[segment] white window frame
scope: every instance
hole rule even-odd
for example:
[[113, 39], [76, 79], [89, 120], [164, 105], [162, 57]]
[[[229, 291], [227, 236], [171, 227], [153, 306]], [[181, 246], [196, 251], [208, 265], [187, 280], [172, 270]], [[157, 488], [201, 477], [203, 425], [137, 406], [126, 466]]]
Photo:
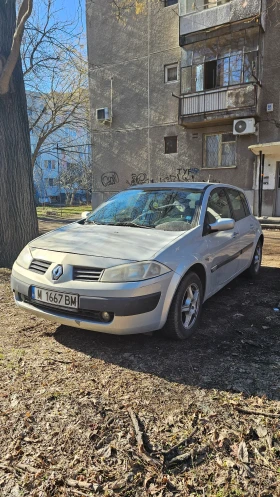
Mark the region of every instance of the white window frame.
[[[164, 80], [165, 84], [169, 84], [178, 82], [179, 80], [179, 70], [178, 63], [172, 63], [174, 64], [169, 64], [164, 66]], [[177, 74], [177, 78], [173, 80], [168, 81], [168, 70], [171, 69], [175, 68], [176, 66]]]

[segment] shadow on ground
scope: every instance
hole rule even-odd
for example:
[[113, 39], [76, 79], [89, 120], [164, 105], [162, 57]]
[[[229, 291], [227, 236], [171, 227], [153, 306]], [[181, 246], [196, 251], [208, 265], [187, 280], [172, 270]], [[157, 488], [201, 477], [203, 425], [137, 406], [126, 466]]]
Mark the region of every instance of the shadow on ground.
[[163, 338], [159, 331], [152, 336], [141, 335], [123, 336], [107, 335], [59, 325], [54, 336], [57, 341], [67, 347], [83, 353], [88, 356], [118, 365], [123, 368], [155, 375], [170, 381], [204, 388], [243, 392], [248, 395], [265, 395], [270, 399], [280, 400], [280, 312], [273, 311], [280, 299], [280, 268], [262, 267], [260, 280], [252, 283], [242, 276], [236, 279], [205, 303], [200, 329], [191, 339], [181, 342], [173, 342]]

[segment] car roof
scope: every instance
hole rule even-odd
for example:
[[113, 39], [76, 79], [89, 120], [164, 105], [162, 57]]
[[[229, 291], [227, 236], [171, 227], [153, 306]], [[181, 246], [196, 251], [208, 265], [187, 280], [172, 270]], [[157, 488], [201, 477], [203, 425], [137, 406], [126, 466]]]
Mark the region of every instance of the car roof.
[[205, 191], [208, 187], [212, 186], [221, 187], [232, 188], [240, 191], [244, 191], [242, 189], [233, 185], [221, 183], [196, 182], [163, 182], [159, 183], [151, 183], [134, 185], [128, 189], [171, 189], [192, 189], [200, 191]]
[[184, 189], [196, 189], [201, 191], [204, 190], [210, 186], [215, 184], [216, 183], [196, 182], [163, 182], [159, 183], [150, 183], [132, 186], [130, 189], [154, 189], [158, 188], [165, 189], [175, 188]]

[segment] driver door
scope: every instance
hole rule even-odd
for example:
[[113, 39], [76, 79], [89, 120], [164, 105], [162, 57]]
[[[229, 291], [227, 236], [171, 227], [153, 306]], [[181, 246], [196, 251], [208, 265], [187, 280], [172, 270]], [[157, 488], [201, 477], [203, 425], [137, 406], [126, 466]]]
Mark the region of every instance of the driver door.
[[212, 290], [215, 291], [225, 285], [228, 280], [238, 273], [239, 268], [238, 264], [239, 246], [239, 233], [236, 226], [231, 230], [212, 232], [207, 231], [207, 226], [219, 219], [228, 218], [232, 218], [231, 208], [224, 188], [216, 188], [210, 193], [205, 216], [205, 234], [207, 242], [207, 253], [206, 257], [209, 262], [211, 274], [210, 277]]

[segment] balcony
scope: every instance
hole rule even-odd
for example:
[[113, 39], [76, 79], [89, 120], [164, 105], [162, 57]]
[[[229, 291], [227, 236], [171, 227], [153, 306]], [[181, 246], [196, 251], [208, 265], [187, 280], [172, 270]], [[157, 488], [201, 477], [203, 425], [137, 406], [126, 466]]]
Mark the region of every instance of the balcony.
[[262, 8], [262, 0], [250, 0], [246, 2], [242, 0], [179, 0], [180, 10], [179, 9], [180, 21], [180, 37], [201, 31], [203, 31], [222, 25], [250, 19], [260, 16]]
[[247, 85], [242, 85], [200, 92], [181, 96], [179, 110], [179, 123], [187, 127], [204, 126], [210, 125], [213, 123], [221, 123], [232, 122], [232, 120], [244, 117], [252, 117], [257, 116], [257, 89], [255, 85], [251, 84]]

